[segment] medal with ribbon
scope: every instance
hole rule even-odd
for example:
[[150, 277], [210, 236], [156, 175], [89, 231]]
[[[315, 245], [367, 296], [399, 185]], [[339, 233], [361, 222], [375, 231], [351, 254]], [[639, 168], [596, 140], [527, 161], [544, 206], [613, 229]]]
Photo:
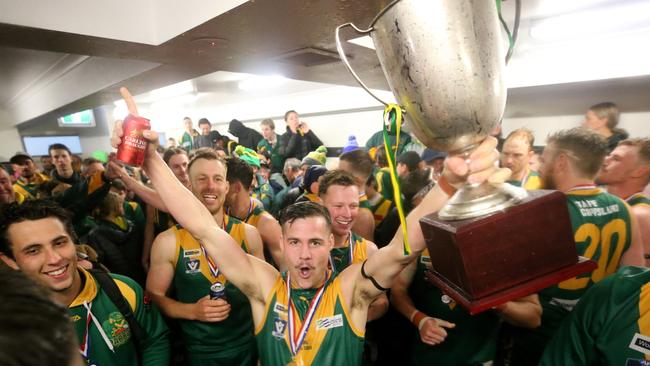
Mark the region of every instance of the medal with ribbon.
[[329, 273], [326, 273], [325, 280], [322, 286], [318, 290], [311, 302], [308, 308], [301, 326], [296, 335], [296, 315], [294, 315], [294, 310], [298, 315], [298, 312], [293, 303], [291, 296], [291, 284], [290, 273], [287, 273], [287, 292], [288, 302], [287, 306], [288, 318], [288, 333], [291, 353], [294, 357], [298, 353], [305, 339], [307, 333], [316, 311], [323, 296], [326, 284], [329, 278]]
[[[200, 242], [199, 244], [201, 249], [206, 260], [208, 264], [209, 269], [211, 273], [215, 279], [218, 278], [219, 274], [219, 270], [216, 265], [208, 255], [208, 254], [204, 247]], [[226, 232], [226, 217], [224, 214], [223, 221], [223, 225], [222, 229]]]
[[91, 302], [87, 310], [87, 318], [85, 326], [85, 331], [83, 340], [81, 344], [80, 345], [80, 351], [84, 359], [84, 360], [88, 361], [90, 344], [90, 338], [89, 334], [90, 324], [92, 320], [92, 316], [90, 310], [90, 306], [91, 308], [92, 304]]

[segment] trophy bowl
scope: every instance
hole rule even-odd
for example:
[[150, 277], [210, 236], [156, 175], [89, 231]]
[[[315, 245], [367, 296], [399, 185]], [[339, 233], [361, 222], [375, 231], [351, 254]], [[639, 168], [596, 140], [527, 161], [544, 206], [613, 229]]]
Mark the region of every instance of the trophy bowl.
[[[391, 2], [381, 10], [367, 29], [362, 30], [350, 23], [339, 26], [336, 32], [336, 42], [340, 57], [359, 84], [376, 99], [386, 105], [368, 89], [350, 66], [340, 40], [340, 29], [351, 26], [355, 31], [372, 37], [382, 69], [413, 133], [425, 146], [453, 154], [468, 154], [483, 140], [501, 120], [505, 106], [507, 92], [503, 78], [505, 61], [497, 10], [495, 2], [483, 0], [397, 0]], [[442, 219], [457, 220], [486, 215], [513, 205], [527, 196], [525, 190], [510, 186], [495, 187], [488, 184], [464, 186], [454, 195], [440, 213]]]

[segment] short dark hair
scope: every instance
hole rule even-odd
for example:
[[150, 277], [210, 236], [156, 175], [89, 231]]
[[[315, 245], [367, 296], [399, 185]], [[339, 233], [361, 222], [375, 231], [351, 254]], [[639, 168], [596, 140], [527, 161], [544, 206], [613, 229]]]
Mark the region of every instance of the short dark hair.
[[187, 155], [187, 153], [184, 149], [177, 147], [171, 147], [173, 148], [169, 148], [164, 151], [163, 158], [164, 162], [168, 165], [169, 164], [169, 160], [175, 155], [182, 154]]
[[126, 192], [127, 190], [127, 189], [126, 185], [122, 179], [117, 178], [112, 180], [111, 180], [110, 184], [112, 188], [114, 188], [118, 190]]
[[13, 203], [3, 207], [0, 217], [0, 251], [13, 259], [12, 245], [7, 231], [12, 224], [28, 221], [33, 221], [48, 218], [56, 218], [63, 224], [67, 233], [74, 242], [76, 242], [76, 235], [72, 223], [71, 214], [66, 210], [52, 201], [46, 200], [26, 200], [23, 204]]
[[227, 166], [225, 162], [212, 148], [204, 147], [205, 148], [200, 148], [194, 151], [191, 156], [188, 166], [188, 172], [190, 171], [192, 166], [195, 162], [200, 159], [211, 160], [215, 160], [221, 163], [227, 171]]
[[330, 171], [324, 174], [319, 184], [319, 188], [318, 193], [320, 197], [326, 194], [329, 187], [335, 185], [343, 186], [345, 187], [352, 186], [356, 186], [356, 181], [354, 177], [349, 173], [339, 169]]
[[594, 131], [583, 127], [571, 128], [573, 129], [562, 130], [549, 136], [547, 140], [547, 144], [552, 144], [558, 149], [570, 152], [571, 160], [575, 160], [572, 165], [577, 171], [587, 178], [593, 179], [598, 172], [608, 152], [608, 147], [606, 139], [601, 135]]
[[199, 118], [198, 125], [201, 126], [203, 124], [207, 124], [211, 126], [211, 125], [210, 121], [206, 118], [201, 118], [200, 120]]
[[[74, 358], [78, 357], [78, 353], [73, 347], [76, 334], [70, 321], [68, 309], [54, 302], [49, 296], [49, 290], [34, 282], [21, 272], [0, 264], [0, 311], [0, 364], [7, 365], [39, 365], [48, 366], [71, 365]], [[29, 351], [23, 349], [28, 343]]]
[[351, 173], [354, 175], [363, 177], [364, 183], [366, 178], [372, 174], [374, 164], [368, 153], [363, 149], [357, 149], [345, 153], [340, 156], [338, 160], [349, 162], [353, 171]]
[[417, 193], [427, 186], [430, 182], [430, 173], [429, 169], [421, 170], [417, 169], [408, 173], [401, 182], [400, 187], [401, 187], [401, 191], [405, 198], [405, 201], [410, 202]]
[[321, 217], [325, 220], [327, 229], [331, 230], [332, 222], [328, 210], [323, 206], [317, 203], [311, 202], [300, 202], [291, 205], [282, 210], [280, 214], [280, 218], [279, 222], [283, 230], [285, 229], [285, 224], [291, 225], [296, 219], [304, 219], [310, 217]]
[[82, 166], [86, 167], [91, 165], [92, 164], [97, 163], [104, 164], [99, 160], [98, 159], [91, 157], [89, 157], [82, 160]]
[[25, 164], [27, 160], [29, 160], [33, 162], [33, 160], [29, 155], [23, 154], [16, 154], [10, 159], [10, 163], [12, 164], [23, 165]]
[[253, 168], [241, 159], [233, 156], [226, 159], [227, 173], [227, 181], [231, 183], [240, 182], [247, 191], [250, 187], [253, 179]]
[[399, 155], [396, 160], [397, 164], [403, 164], [407, 167], [410, 172], [417, 170], [419, 166], [421, 160], [420, 156], [417, 152], [413, 151], [406, 151]]
[[53, 143], [55, 144], [51, 144], [48, 148], [48, 153], [51, 157], [51, 151], [54, 150], [63, 150], [67, 151], [70, 156], [72, 157], [72, 154], [70, 150], [66, 145], [59, 143]]

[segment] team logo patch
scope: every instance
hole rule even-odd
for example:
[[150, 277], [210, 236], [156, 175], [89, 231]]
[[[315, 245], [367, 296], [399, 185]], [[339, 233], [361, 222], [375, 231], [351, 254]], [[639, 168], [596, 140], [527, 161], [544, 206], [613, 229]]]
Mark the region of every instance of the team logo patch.
[[75, 322], [81, 320], [81, 317], [78, 315], [72, 315], [71, 318], [70, 318], [72, 322]]
[[102, 327], [110, 339], [111, 342], [115, 348], [116, 348], [126, 343], [130, 338], [130, 331], [128, 323], [120, 312], [111, 312], [107, 320], [103, 322]]
[[284, 333], [287, 325], [287, 321], [276, 317], [274, 320], [274, 328], [272, 332], [272, 334], [275, 338], [282, 339], [284, 338]]
[[186, 257], [191, 257], [200, 256], [201, 252], [199, 249], [193, 249], [189, 250], [185, 250], [183, 256]]
[[645, 336], [638, 333], [635, 333], [635, 334], [629, 346], [632, 349], [647, 355], [648, 354], [650, 354], [650, 337]]
[[316, 321], [316, 330], [318, 330], [334, 328], [343, 326], [343, 321], [341, 313], [330, 317], [322, 318], [321, 318]]
[[186, 262], [186, 269], [185, 273], [190, 274], [195, 273], [199, 273], [200, 271], [200, 260], [198, 259], [191, 259]]
[[280, 314], [282, 313], [286, 313], [287, 311], [287, 310], [284, 305], [281, 304], [276, 302], [274, 306], [274, 307], [273, 311]]

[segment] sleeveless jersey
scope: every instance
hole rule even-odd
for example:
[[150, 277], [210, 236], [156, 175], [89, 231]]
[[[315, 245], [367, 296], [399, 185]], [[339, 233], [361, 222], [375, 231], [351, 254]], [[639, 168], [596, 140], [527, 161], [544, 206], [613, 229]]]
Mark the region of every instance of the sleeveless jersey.
[[390, 175], [390, 170], [387, 166], [378, 170], [375, 177], [377, 184], [377, 191], [385, 198], [390, 201], [394, 201], [394, 196], [393, 187]]
[[[258, 200], [254, 198], [250, 198], [249, 209], [247, 213], [246, 217], [239, 219], [239, 220], [244, 222], [257, 228], [257, 225], [261, 217], [265, 211], [263, 204]], [[230, 216], [231, 218], [235, 218], [234, 216]]]
[[[356, 263], [361, 263], [368, 258], [367, 254], [366, 241], [363, 237], [351, 233], [350, 239], [345, 247], [333, 248], [330, 252], [330, 265], [333, 266], [333, 270], [339, 273], [341, 272], [351, 264]], [[352, 254], [349, 253], [352, 249]]]
[[[207, 258], [200, 244], [189, 232], [177, 225], [173, 229], [176, 235], [176, 258], [174, 263], [175, 271], [173, 280], [176, 300], [185, 303], [195, 303], [210, 292], [210, 286], [216, 282], [220, 282], [225, 285], [226, 299], [231, 306], [231, 310], [228, 317], [223, 321], [215, 323], [208, 323], [183, 319], [179, 321], [185, 343], [189, 352], [196, 355], [222, 355], [226, 353], [236, 353], [250, 348], [251, 342], [254, 342], [252, 315], [249, 302], [246, 296], [220, 273], [216, 277], [213, 273]], [[225, 229], [241, 246], [246, 253], [250, 252], [245, 239], [245, 231], [244, 224], [238, 220], [224, 214]]]
[[650, 206], [650, 200], [646, 195], [641, 192], [634, 194], [626, 199], [626, 202], [631, 206], [641, 205], [642, 206]]
[[[335, 272], [326, 282], [323, 295], [310, 324], [303, 343], [294, 358], [289, 344], [288, 308], [286, 273], [279, 274], [273, 289], [267, 298], [264, 318], [255, 331], [257, 343], [261, 364], [265, 366], [283, 366], [287, 365], [316, 366], [356, 366], [361, 365], [364, 341], [364, 332], [355, 328], [349, 316], [341, 291], [340, 279]], [[318, 289], [291, 289], [291, 297], [295, 305], [292, 309], [296, 332], [300, 329], [310, 303]]]
[[594, 284], [616, 271], [619, 265], [621, 257], [631, 244], [631, 226], [629, 206], [621, 199], [598, 188], [587, 188], [575, 188], [567, 193], [568, 207], [578, 255], [586, 257], [597, 262], [598, 268], [593, 271], [562, 282], [540, 292], [540, 301], [543, 307], [542, 324], [537, 330], [550, 338], [561, 322], [573, 308], [584, 292]]
[[562, 325], [546, 349], [540, 365], [618, 365], [637, 366], [650, 364], [650, 269], [639, 267], [623, 267], [615, 274], [605, 279], [591, 288], [583, 297], [570, 316]]
[[443, 292], [425, 279], [425, 270], [432, 268], [428, 250], [425, 249], [417, 260], [417, 266], [412, 283], [409, 288], [409, 294], [416, 308], [429, 316], [445, 320], [455, 324], [455, 328], [446, 330], [448, 334], [444, 342], [433, 347], [421, 342], [419, 332], [415, 332], [411, 357], [412, 365], [479, 365], [494, 359], [496, 353], [499, 318], [494, 312], [488, 311], [472, 316], [463, 308], [452, 300], [447, 304], [442, 301]]
[[513, 185], [521, 187], [527, 190], [536, 190], [542, 188], [542, 182], [540, 177], [538, 173], [529, 169], [526, 175], [523, 180], [510, 180], [506, 182]]

